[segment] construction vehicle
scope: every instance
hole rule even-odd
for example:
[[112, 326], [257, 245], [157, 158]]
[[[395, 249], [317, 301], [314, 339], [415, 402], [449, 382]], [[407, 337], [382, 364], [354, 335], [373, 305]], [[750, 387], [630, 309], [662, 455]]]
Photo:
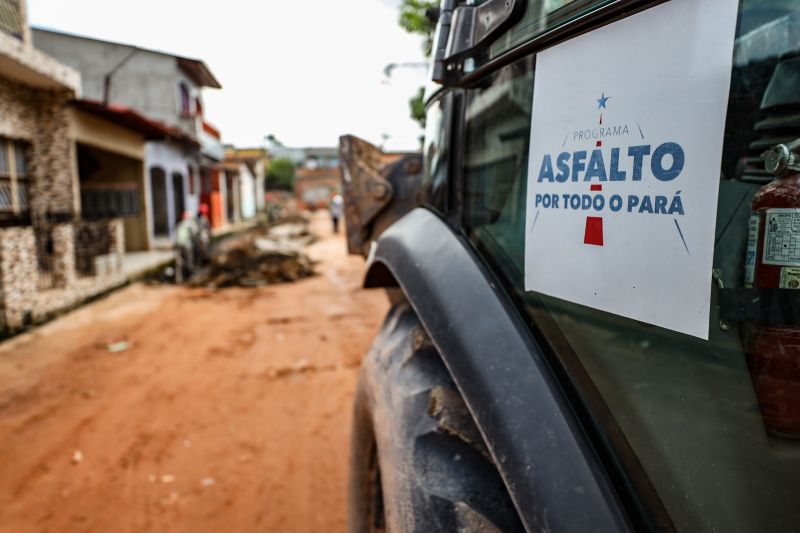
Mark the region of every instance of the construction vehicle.
[[653, 531], [779, 532], [800, 530], [800, 509], [794, 495], [800, 476], [800, 236], [800, 3], [788, 0], [443, 0], [433, 16], [437, 19], [423, 153], [387, 162], [380, 150], [355, 136], [341, 137], [340, 152], [349, 251], [367, 258], [366, 288], [385, 288], [393, 306], [364, 361], [355, 401], [350, 467], [349, 526], [351, 532], [539, 531], [558, 532]]

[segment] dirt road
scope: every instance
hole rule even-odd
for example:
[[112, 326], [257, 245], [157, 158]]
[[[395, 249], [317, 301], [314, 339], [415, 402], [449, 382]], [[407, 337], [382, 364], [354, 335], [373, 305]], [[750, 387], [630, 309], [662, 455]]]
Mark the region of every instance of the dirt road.
[[[388, 307], [384, 293], [359, 289], [364, 260], [345, 256], [343, 239], [331, 237], [324, 216], [313, 223], [324, 239], [310, 247], [311, 256], [320, 261], [318, 276], [292, 284], [253, 289], [207, 290], [134, 285], [32, 332], [0, 345], [0, 532], [46, 532], [337, 532], [345, 529], [346, 471], [352, 396], [360, 362]], [[107, 344], [127, 340], [129, 349], [109, 354]]]

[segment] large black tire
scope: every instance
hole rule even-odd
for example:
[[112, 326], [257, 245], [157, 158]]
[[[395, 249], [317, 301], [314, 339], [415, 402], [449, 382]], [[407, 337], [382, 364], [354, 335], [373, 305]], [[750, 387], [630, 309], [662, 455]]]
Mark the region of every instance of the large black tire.
[[429, 533], [444, 532], [509, 532], [524, 531], [504, 485], [493, 463], [482, 438], [450, 375], [411, 308], [405, 302], [392, 308], [364, 361], [356, 395], [350, 462], [349, 526], [350, 533], [363, 533], [380, 531]]

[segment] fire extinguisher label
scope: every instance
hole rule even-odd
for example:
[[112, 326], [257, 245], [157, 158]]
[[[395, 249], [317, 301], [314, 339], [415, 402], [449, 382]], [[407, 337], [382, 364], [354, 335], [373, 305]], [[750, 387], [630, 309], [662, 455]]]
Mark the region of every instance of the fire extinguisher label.
[[781, 269], [780, 288], [793, 289], [800, 289], [800, 268], [792, 267], [785, 267]]
[[766, 223], [763, 259], [763, 264], [789, 266], [800, 266], [800, 209], [778, 208], [767, 210], [765, 222]]
[[760, 218], [758, 214], [754, 214], [749, 217], [748, 232], [748, 237], [745, 264], [745, 277], [744, 281], [746, 287], [752, 287], [754, 279], [759, 227]]

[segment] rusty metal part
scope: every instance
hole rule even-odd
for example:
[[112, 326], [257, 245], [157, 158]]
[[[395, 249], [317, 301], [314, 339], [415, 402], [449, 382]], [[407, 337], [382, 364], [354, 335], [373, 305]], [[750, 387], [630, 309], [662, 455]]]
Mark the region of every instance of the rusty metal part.
[[355, 136], [345, 135], [340, 138], [340, 156], [345, 206], [346, 229], [349, 253], [367, 256], [371, 242], [377, 239], [380, 233], [416, 205], [417, 191], [421, 179], [422, 163], [422, 154], [408, 154], [396, 155], [384, 153], [378, 148], [366, 141]]

